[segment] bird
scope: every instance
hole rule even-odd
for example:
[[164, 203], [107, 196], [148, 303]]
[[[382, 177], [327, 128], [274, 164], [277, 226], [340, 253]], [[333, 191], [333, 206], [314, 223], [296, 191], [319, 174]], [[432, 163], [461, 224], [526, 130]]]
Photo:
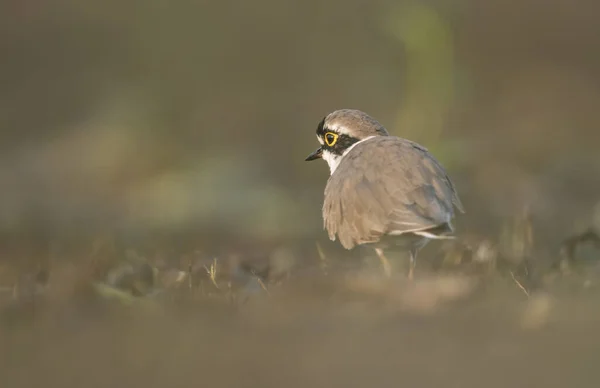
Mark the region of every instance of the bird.
[[345, 249], [350, 250], [357, 246], [373, 247], [387, 277], [391, 277], [391, 265], [383, 251], [402, 249], [410, 254], [408, 278], [413, 280], [418, 252], [431, 240], [455, 238], [452, 222], [455, 215], [455, 208], [464, 213], [464, 208], [454, 184], [443, 167], [425, 147], [413, 141], [390, 135], [383, 125], [363, 111], [352, 109], [340, 109], [327, 114], [318, 124], [316, 134], [320, 147], [306, 157], [305, 161], [324, 159], [329, 166], [330, 174], [325, 187], [322, 210], [323, 226], [332, 241], [338, 240]]

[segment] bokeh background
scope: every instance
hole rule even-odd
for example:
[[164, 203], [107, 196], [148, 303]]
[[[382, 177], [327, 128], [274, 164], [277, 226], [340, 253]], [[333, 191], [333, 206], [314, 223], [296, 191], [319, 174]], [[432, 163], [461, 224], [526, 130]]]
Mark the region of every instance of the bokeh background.
[[[597, 358], [596, 250], [584, 251], [586, 265], [575, 274], [565, 275], [564, 242], [600, 224], [600, 5], [592, 0], [456, 0], [456, 1], [145, 1], [4, 0], [0, 2], [0, 277], [8, 307], [10, 327], [1, 331], [5, 386], [157, 386], [209, 384], [218, 386], [598, 386], [599, 374], [589, 364]], [[367, 252], [343, 252], [323, 231], [320, 210], [328, 169], [324, 162], [307, 163], [303, 160], [318, 145], [313, 133], [322, 116], [338, 108], [359, 108], [377, 118], [392, 134], [423, 143], [448, 168], [468, 212], [457, 219], [460, 248], [431, 244], [424, 251], [424, 268], [439, 268], [440, 256], [446, 264], [462, 263], [463, 251], [482, 262], [493, 256], [510, 269], [483, 283], [500, 285], [467, 293], [477, 300], [425, 319], [385, 314], [370, 301], [367, 308], [322, 302], [339, 284], [310, 273], [325, 257], [347, 257], [346, 262], [359, 262]], [[279, 302], [265, 302], [249, 309], [251, 319], [203, 300], [150, 317], [128, 311], [96, 314], [87, 307], [93, 302], [80, 298], [79, 283], [98, 281], [126, 257], [189, 274], [219, 259], [234, 276], [245, 260], [288, 273], [290, 268], [308, 268], [304, 281]], [[555, 325], [548, 331], [524, 334], [503, 321], [549, 303], [558, 305]], [[52, 312], [33, 316], [13, 307], [24, 303], [20, 296], [40, 291], [22, 291], [50, 285]], [[544, 288], [550, 275], [560, 291], [552, 301], [531, 299], [531, 288]], [[410, 286], [397, 292], [421, 293]]]

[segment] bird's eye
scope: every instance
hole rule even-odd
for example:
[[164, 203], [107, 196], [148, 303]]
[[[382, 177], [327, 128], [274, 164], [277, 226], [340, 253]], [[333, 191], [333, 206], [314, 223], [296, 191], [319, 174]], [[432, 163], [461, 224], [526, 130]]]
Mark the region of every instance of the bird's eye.
[[331, 132], [327, 132], [324, 137], [324, 139], [326, 143], [329, 147], [332, 147], [336, 142], [338, 138], [338, 134]]

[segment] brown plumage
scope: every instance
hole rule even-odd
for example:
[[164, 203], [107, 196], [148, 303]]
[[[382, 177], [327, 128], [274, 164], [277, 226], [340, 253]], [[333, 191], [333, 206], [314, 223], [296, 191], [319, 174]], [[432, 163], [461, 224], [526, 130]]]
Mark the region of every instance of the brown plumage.
[[[453, 184], [439, 163], [422, 146], [410, 141], [390, 136], [372, 138], [354, 147], [344, 158], [327, 182], [323, 210], [324, 226], [328, 232], [330, 239], [335, 240], [336, 235], [344, 248], [350, 249], [359, 244], [378, 243], [383, 235], [398, 235], [429, 231], [433, 232], [443, 226], [448, 226], [448, 231], [452, 231], [451, 220], [454, 215], [453, 206], [464, 211]], [[373, 155], [368, 164], [361, 158], [367, 155]]]
[[430, 239], [451, 238], [453, 230], [451, 221], [454, 216], [454, 207], [465, 212], [453, 183], [439, 162], [421, 145], [408, 140], [388, 135], [384, 127], [365, 113], [357, 110], [339, 110], [327, 116], [319, 125], [317, 136], [322, 146], [306, 159], [311, 160], [321, 157], [327, 161], [332, 172], [325, 188], [323, 210], [324, 227], [332, 240], [338, 239], [344, 248], [351, 249], [357, 245], [369, 244], [375, 248], [389, 275], [389, 265], [382, 249], [394, 247], [408, 249], [411, 255], [411, 265], [409, 273], [411, 278], [417, 253]]

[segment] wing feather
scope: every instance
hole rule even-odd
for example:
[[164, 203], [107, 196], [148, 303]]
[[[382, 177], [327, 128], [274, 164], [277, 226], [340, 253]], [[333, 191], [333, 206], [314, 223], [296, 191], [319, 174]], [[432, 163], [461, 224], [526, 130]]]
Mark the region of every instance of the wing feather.
[[[338, 239], [346, 249], [350, 249], [356, 245], [375, 242], [384, 234], [400, 234], [426, 230], [449, 224], [454, 215], [454, 206], [464, 213], [461, 202], [452, 182], [441, 165], [421, 146], [408, 140], [388, 136], [374, 138], [358, 145], [347, 154], [327, 183], [323, 208], [324, 227], [332, 240]], [[369, 165], [363, 158], [369, 154]]]

